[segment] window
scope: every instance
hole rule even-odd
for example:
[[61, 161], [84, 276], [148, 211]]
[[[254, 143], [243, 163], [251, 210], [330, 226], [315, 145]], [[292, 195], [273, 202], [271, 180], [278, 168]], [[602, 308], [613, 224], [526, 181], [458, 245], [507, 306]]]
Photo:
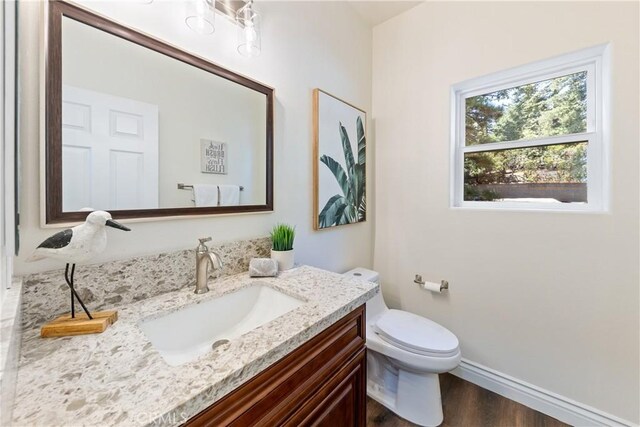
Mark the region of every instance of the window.
[[606, 210], [606, 121], [606, 45], [592, 48], [460, 83], [452, 87], [452, 207], [596, 211]]

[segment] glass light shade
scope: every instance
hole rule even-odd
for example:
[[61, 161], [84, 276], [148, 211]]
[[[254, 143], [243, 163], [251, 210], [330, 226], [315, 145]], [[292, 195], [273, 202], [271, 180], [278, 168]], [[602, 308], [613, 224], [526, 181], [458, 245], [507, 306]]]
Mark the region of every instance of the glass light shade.
[[215, 33], [215, 0], [190, 0], [186, 2], [186, 8], [187, 10], [185, 22], [190, 29], [201, 35], [209, 35]]
[[253, 2], [249, 1], [243, 8], [239, 9], [236, 15], [236, 19], [238, 26], [237, 35], [238, 33], [238, 45], [237, 49], [240, 54], [244, 56], [251, 57], [258, 56], [261, 51], [260, 18], [258, 13], [253, 8]]

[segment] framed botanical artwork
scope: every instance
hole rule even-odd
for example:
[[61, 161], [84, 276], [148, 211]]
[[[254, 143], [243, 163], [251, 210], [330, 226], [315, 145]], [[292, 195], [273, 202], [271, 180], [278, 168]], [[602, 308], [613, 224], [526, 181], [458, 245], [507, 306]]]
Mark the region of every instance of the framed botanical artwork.
[[314, 229], [319, 230], [337, 226], [362, 222], [366, 221], [366, 112], [338, 98], [319, 89], [314, 89], [313, 95], [314, 109], [314, 187], [313, 191], [314, 205]]

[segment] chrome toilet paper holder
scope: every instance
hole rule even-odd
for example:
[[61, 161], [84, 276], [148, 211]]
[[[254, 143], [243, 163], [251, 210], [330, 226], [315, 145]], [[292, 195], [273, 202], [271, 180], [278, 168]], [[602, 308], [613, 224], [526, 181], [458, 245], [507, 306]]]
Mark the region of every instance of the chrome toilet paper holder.
[[[414, 283], [421, 285], [425, 285], [426, 282], [425, 282], [420, 274], [416, 274], [415, 276]], [[440, 291], [447, 290], [449, 289], [449, 285], [448, 281], [444, 280], [441, 280], [440, 285]]]

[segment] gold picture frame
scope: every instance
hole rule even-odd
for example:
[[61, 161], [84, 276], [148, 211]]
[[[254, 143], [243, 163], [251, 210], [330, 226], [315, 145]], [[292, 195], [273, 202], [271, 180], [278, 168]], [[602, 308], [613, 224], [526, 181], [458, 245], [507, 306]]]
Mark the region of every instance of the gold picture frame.
[[361, 223], [366, 221], [366, 201], [367, 197], [366, 174], [366, 112], [360, 108], [316, 87], [313, 92], [313, 130], [314, 134], [313, 151], [313, 230], [329, 229], [337, 226]]

